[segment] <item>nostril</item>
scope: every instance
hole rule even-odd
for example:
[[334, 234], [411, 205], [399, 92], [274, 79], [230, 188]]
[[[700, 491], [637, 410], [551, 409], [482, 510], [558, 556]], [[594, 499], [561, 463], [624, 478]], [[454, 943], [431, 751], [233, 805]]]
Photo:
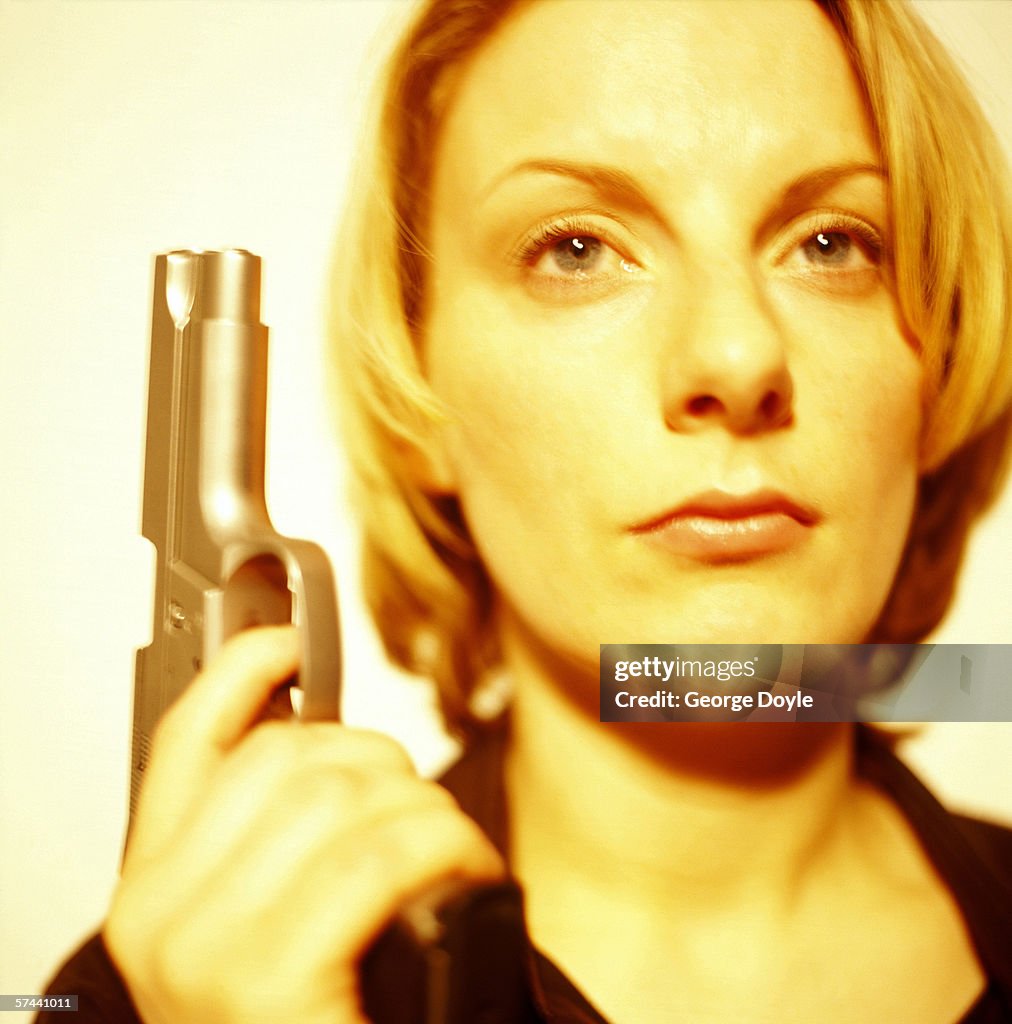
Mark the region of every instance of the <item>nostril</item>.
[[764, 419], [771, 420], [778, 416], [780, 407], [780, 397], [774, 392], [769, 390], [760, 403], [760, 411]]
[[688, 404], [688, 410], [691, 415], [698, 416], [705, 416], [720, 406], [720, 402], [715, 396], [709, 395], [700, 395], [692, 398]]
[[786, 419], [789, 413], [790, 403], [786, 396], [774, 390], [769, 390], [761, 401], [759, 409], [761, 418], [766, 422], [772, 424], [780, 423], [781, 420]]
[[723, 391], [718, 385], [711, 392], [700, 389], [683, 396], [669, 406], [673, 418], [666, 421], [672, 429], [699, 429], [712, 425], [723, 425], [737, 433], [750, 433], [776, 429], [788, 425], [793, 417], [793, 389], [790, 379], [785, 375], [784, 380], [766, 381], [771, 386], [761, 387], [758, 381], [752, 386], [735, 388], [732, 381]]

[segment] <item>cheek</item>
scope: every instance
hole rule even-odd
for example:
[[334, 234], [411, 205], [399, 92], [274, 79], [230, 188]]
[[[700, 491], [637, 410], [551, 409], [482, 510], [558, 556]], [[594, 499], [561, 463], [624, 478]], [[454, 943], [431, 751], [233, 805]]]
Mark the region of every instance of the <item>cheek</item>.
[[536, 440], [547, 428], [543, 396], [549, 385], [539, 363], [522, 358], [516, 345], [497, 343], [499, 331], [459, 316], [449, 317], [439, 324], [439, 343], [432, 348], [444, 352], [433, 359], [430, 377], [434, 390], [448, 408], [451, 420], [442, 428], [440, 441], [453, 490], [466, 496], [483, 477], [494, 476], [506, 487], [512, 482], [519, 492], [523, 489], [520, 470], [530, 472], [537, 455]]
[[899, 329], [890, 306], [843, 322], [838, 335], [841, 345], [826, 357], [827, 372], [817, 373], [807, 387], [799, 387], [799, 422], [803, 431], [806, 418], [818, 439], [818, 463], [824, 476], [824, 494], [837, 510], [842, 564], [861, 574], [862, 584], [870, 598], [876, 594], [884, 601], [897, 570], [915, 506], [922, 419], [922, 370], [918, 357]]
[[434, 308], [429, 337], [429, 380], [440, 399], [449, 407], [450, 417], [440, 439], [450, 487], [459, 499], [472, 537], [503, 600], [529, 622], [554, 623], [561, 609], [572, 606], [574, 593], [608, 595], [615, 582], [606, 569], [623, 489], [645, 483], [630, 438], [643, 437], [644, 402], [632, 383], [644, 376], [628, 367], [629, 350], [637, 337], [635, 309], [642, 299], [584, 315], [530, 317], [501, 294], [463, 284], [454, 289], [453, 302]]
[[794, 384], [797, 433], [814, 437], [829, 472], [847, 467], [872, 473], [878, 464], [900, 464], [916, 475], [921, 421], [922, 368], [913, 344], [907, 339], [892, 298], [881, 285], [868, 295], [847, 300], [794, 286], [788, 280], [771, 288], [771, 302], [785, 340], [787, 366]]
[[799, 398], [813, 424], [820, 423], [826, 457], [840, 462], [841, 475], [891, 490], [891, 485], [908, 488], [917, 477], [922, 415], [921, 400], [922, 372], [918, 358], [884, 310], [881, 316], [859, 318], [841, 333], [841, 350], [826, 359], [827, 368], [810, 387], [801, 390]]
[[634, 403], [628, 361], [629, 338], [638, 336], [637, 319], [648, 299], [645, 295], [626, 296], [621, 301], [580, 312], [532, 314], [527, 308], [490, 289], [457, 284], [452, 303], [434, 304], [436, 311], [429, 323], [427, 358], [429, 380], [440, 399], [450, 408], [451, 419], [442, 432], [441, 444], [452, 479], [452, 488], [466, 498], [478, 490], [497, 489], [529, 503], [544, 502], [547, 492], [564, 503], [574, 482], [602, 472], [618, 461], [615, 438], [622, 432], [621, 423], [641, 401]]

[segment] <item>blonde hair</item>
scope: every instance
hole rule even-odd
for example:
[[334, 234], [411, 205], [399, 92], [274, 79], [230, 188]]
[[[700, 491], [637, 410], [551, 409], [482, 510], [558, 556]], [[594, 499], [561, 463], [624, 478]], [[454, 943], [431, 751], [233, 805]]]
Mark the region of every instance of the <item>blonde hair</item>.
[[[418, 338], [426, 272], [427, 196], [435, 137], [459, 72], [506, 15], [526, 0], [425, 0], [390, 59], [376, 103], [375, 130], [363, 155], [336, 251], [331, 298], [335, 380], [363, 536], [363, 574], [366, 597], [389, 655], [397, 664], [435, 679], [447, 724], [460, 734], [479, 724], [470, 706], [474, 687], [499, 658], [492, 614], [492, 588], [455, 501], [424, 492], [414, 468], [443, 413], [422, 372]], [[1009, 346], [1012, 227], [1004, 155], [959, 71], [927, 28], [903, 0], [817, 0], [841, 37], [871, 111], [890, 185], [896, 295], [902, 319], [919, 344], [924, 370], [923, 464], [926, 468], [901, 567], [870, 640], [915, 643], [936, 627], [950, 603], [969, 528], [999, 492], [1007, 464], [1012, 423], [1012, 353]]]

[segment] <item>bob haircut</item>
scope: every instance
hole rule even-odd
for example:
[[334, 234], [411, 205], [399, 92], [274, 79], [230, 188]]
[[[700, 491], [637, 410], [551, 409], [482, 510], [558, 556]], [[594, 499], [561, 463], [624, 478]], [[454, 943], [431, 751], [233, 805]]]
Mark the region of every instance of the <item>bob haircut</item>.
[[[336, 251], [331, 297], [334, 382], [350, 460], [352, 496], [363, 526], [362, 569], [366, 598], [389, 656], [400, 666], [435, 680], [446, 724], [460, 736], [481, 726], [472, 701], [477, 684], [500, 661], [493, 621], [493, 589], [454, 499], [424, 492], [416, 471], [434, 427], [447, 417], [422, 374], [421, 357], [429, 182], [437, 133], [460, 71], [505, 17], [528, 0], [423, 0], [386, 67]], [[938, 624], [949, 606], [970, 527], [1000, 491], [1008, 461], [1012, 407], [1010, 304], [1012, 225], [1004, 154], [958, 69], [932, 34], [903, 0], [815, 0], [833, 25], [852, 63], [874, 125], [889, 182], [893, 288], [908, 335], [919, 350], [924, 370], [922, 464], [917, 503], [897, 576], [869, 642], [919, 642]]]

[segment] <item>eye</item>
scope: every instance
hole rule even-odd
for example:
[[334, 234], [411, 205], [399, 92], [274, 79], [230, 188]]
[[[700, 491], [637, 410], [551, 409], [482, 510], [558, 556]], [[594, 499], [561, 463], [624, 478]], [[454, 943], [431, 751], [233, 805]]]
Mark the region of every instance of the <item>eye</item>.
[[582, 273], [586, 274], [592, 271], [606, 253], [606, 244], [594, 236], [573, 236], [560, 239], [544, 251], [538, 263], [548, 262], [552, 268], [564, 274]]
[[802, 273], [855, 273], [874, 270], [884, 261], [884, 245], [882, 237], [876, 229], [861, 219], [847, 215], [835, 213], [805, 220], [785, 243], [782, 259], [786, 265]]
[[513, 254], [514, 261], [525, 270], [528, 280], [533, 284], [562, 287], [570, 285], [579, 286], [602, 285], [639, 270], [638, 265], [623, 256], [607, 231], [578, 217], [569, 217], [539, 225], [522, 241]]
[[831, 266], [845, 265], [851, 257], [852, 240], [849, 235], [841, 231], [820, 231], [802, 244], [802, 253], [809, 263]]

